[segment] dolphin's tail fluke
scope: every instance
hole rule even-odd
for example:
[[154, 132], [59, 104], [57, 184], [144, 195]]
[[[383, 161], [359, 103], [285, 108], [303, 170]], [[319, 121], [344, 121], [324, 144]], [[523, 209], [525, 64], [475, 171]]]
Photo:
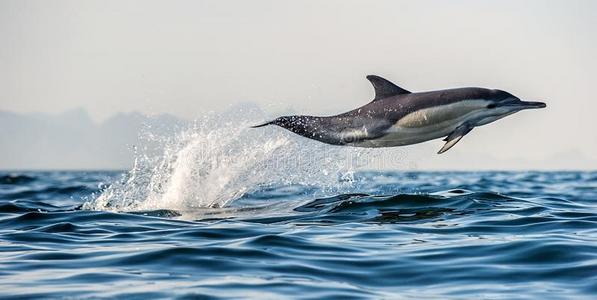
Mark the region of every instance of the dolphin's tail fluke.
[[271, 122], [268, 122], [261, 124], [249, 127], [252, 128], [257, 128], [262, 127], [273, 124], [273, 121], [269, 121]]

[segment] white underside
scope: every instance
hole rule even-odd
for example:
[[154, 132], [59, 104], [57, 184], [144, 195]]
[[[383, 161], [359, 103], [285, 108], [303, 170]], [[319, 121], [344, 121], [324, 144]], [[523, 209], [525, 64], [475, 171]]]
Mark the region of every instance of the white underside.
[[368, 147], [387, 147], [409, 145], [423, 142], [447, 136], [459, 126], [468, 121], [483, 119], [481, 126], [502, 117], [488, 118], [486, 109], [487, 101], [483, 100], [469, 100], [456, 103], [423, 109], [409, 114], [402, 118], [395, 124], [387, 130], [385, 135], [379, 138], [360, 142], [354, 144], [355, 146]]

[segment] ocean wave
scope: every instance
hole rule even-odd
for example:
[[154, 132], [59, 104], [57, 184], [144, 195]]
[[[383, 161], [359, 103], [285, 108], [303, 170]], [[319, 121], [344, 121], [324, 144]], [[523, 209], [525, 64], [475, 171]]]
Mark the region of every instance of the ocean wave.
[[26, 184], [32, 182], [36, 180], [36, 178], [31, 176], [25, 175], [13, 175], [7, 174], [9, 175], [1, 175], [0, 178], [0, 184], [7, 185], [15, 185]]
[[[170, 208], [116, 210], [93, 210], [77, 208], [87, 199], [93, 199], [94, 187], [103, 186], [107, 177], [118, 180], [118, 173], [88, 175], [87, 173], [34, 173], [35, 184], [25, 183], [4, 188], [0, 194], [0, 275], [3, 286], [10, 287], [0, 294], [6, 297], [66, 298], [107, 297], [185, 298], [200, 295], [239, 298], [253, 295], [300, 298], [387, 298], [401, 297], [456, 299], [482, 296], [488, 298], [528, 296], [538, 298], [589, 298], [597, 292], [595, 269], [597, 238], [596, 190], [592, 188], [594, 174], [464, 172], [356, 172], [351, 190], [319, 197], [316, 184], [260, 185], [224, 206], [207, 207], [164, 205]], [[26, 199], [9, 199], [1, 195], [34, 190]]]

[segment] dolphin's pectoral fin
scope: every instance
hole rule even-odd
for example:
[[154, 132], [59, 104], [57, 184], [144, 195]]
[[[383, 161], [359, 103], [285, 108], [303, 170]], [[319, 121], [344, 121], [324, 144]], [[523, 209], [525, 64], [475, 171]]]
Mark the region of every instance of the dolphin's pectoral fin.
[[373, 101], [376, 101], [385, 98], [401, 94], [410, 94], [411, 92], [399, 87], [393, 83], [379, 76], [373, 75], [368, 75], [366, 78], [371, 82], [374, 88], [375, 92], [375, 97]]
[[447, 151], [451, 148], [459, 141], [468, 133], [474, 128], [468, 124], [463, 124], [458, 127], [452, 132], [443, 140], [446, 141], [446, 142], [442, 148], [438, 151], [438, 154], [441, 154]]

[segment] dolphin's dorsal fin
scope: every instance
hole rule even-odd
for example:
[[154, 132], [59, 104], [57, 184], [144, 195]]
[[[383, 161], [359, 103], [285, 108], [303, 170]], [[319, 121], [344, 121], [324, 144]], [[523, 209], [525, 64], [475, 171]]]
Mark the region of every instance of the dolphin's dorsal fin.
[[373, 101], [376, 101], [385, 98], [397, 95], [404, 94], [408, 94], [412, 92], [410, 92], [379, 76], [373, 75], [368, 75], [366, 78], [371, 82], [374, 88], [375, 92], [375, 97]]

